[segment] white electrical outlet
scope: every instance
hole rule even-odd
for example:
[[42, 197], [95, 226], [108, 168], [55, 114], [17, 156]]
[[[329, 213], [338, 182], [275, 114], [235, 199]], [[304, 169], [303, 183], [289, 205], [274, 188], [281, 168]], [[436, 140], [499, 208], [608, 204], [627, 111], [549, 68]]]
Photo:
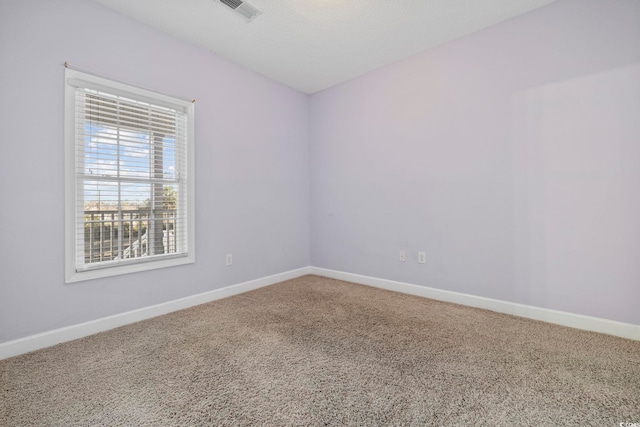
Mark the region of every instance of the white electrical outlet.
[[226, 266], [231, 266], [233, 263], [233, 258], [232, 254], [226, 254]]
[[418, 263], [423, 264], [427, 263], [426, 262], [426, 253], [424, 252], [418, 252]]
[[405, 262], [406, 260], [406, 256], [405, 251], [400, 251], [399, 254], [399, 261], [401, 262]]

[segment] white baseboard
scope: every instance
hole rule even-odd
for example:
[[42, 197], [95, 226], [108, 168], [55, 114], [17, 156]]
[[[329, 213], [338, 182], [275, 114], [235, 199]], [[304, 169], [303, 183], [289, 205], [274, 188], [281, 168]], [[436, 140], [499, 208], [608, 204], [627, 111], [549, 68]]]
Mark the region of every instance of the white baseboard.
[[640, 340], [640, 325], [626, 323], [594, 317], [515, 303], [499, 300], [405, 283], [316, 267], [310, 267], [311, 274], [342, 280], [412, 295], [474, 307], [486, 309], [493, 311], [551, 323], [594, 332], [598, 332], [635, 340]]
[[77, 339], [115, 328], [187, 308], [249, 291], [281, 282], [287, 280], [310, 274], [310, 266], [261, 278], [218, 289], [139, 309], [90, 321], [83, 323], [53, 330], [0, 344], [0, 360], [48, 347], [61, 343]]
[[94, 334], [190, 307], [239, 294], [309, 274], [317, 275], [413, 295], [509, 314], [589, 331], [598, 332], [640, 341], [640, 325], [631, 324], [543, 308], [432, 288], [384, 279], [316, 267], [304, 267], [298, 269], [253, 280], [152, 306], [135, 310], [10, 341], [0, 344], [0, 360], [81, 338]]

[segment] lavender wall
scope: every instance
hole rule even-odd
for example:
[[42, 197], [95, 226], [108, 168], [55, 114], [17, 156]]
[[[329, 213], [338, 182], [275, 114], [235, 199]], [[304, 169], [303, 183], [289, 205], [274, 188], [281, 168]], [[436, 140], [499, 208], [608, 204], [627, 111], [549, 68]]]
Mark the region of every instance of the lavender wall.
[[[317, 94], [311, 97], [311, 265], [559, 310], [640, 324], [640, 127], [640, 2], [627, 0], [563, 0]], [[427, 264], [417, 264], [417, 251], [426, 251]], [[407, 250], [407, 263], [398, 262], [398, 251]]]
[[[308, 97], [116, 13], [93, 2], [68, 0], [0, 1], [0, 342], [6, 341], [110, 315], [309, 265]], [[65, 285], [64, 281], [64, 150], [63, 131], [64, 61], [120, 80], [175, 95], [196, 98], [196, 182], [197, 264]], [[234, 266], [224, 267], [224, 253], [234, 254]]]

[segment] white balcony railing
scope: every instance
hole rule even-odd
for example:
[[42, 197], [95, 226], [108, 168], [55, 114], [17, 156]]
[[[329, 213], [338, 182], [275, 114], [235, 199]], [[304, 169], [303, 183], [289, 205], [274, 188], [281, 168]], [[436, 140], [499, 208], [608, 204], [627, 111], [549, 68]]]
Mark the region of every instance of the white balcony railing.
[[138, 209], [140, 210], [90, 210], [84, 211], [84, 241], [85, 263], [91, 263], [121, 259], [144, 257], [152, 254], [175, 253], [177, 248], [176, 217], [176, 211], [168, 209], [157, 211], [152, 218], [150, 210]]

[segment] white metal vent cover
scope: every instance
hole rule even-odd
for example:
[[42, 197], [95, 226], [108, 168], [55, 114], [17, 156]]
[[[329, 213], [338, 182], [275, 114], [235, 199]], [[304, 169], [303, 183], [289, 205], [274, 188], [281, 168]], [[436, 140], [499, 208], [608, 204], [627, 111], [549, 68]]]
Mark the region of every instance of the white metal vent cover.
[[233, 10], [238, 14], [247, 20], [247, 22], [251, 22], [255, 17], [261, 13], [259, 10], [245, 1], [239, 0], [220, 0], [220, 2], [226, 5]]

